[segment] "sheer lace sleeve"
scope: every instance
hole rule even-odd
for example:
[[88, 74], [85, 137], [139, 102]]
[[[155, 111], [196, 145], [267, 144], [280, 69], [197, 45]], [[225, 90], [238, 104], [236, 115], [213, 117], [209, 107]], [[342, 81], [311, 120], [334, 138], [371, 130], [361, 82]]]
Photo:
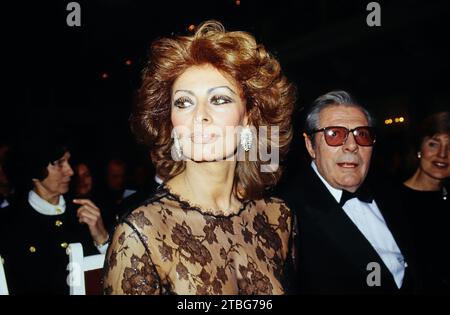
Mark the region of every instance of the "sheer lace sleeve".
[[127, 221], [125, 221], [117, 226], [107, 253], [104, 269], [103, 289], [105, 294], [147, 295], [152, 294], [160, 294], [160, 280], [155, 267], [152, 262], [148, 251], [143, 242], [143, 236], [135, 226]]

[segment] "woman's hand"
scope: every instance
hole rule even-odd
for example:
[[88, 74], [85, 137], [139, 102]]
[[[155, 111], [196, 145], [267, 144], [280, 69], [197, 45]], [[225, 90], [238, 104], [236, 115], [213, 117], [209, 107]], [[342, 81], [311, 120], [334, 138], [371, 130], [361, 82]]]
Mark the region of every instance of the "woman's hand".
[[96, 245], [101, 245], [105, 243], [108, 238], [108, 234], [104, 225], [102, 218], [100, 209], [89, 199], [75, 199], [72, 201], [76, 204], [81, 205], [77, 210], [77, 215], [79, 222], [87, 224], [91, 235]]

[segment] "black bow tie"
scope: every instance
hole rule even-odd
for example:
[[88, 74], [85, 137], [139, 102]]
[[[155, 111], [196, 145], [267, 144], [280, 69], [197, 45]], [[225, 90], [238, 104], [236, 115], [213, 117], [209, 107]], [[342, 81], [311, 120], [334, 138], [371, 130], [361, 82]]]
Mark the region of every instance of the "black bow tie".
[[346, 190], [343, 190], [343, 192], [339, 203], [341, 207], [342, 206], [349, 200], [355, 198], [356, 198], [363, 202], [370, 203], [374, 200], [373, 195], [371, 191], [368, 187], [363, 185], [355, 192], [353, 193]]

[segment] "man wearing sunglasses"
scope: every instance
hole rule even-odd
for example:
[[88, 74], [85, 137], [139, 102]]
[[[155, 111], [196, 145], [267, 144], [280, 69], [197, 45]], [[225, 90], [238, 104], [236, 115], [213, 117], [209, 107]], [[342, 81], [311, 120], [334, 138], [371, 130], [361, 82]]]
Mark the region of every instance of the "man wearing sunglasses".
[[312, 160], [311, 164], [300, 174], [295, 186], [285, 199], [290, 200], [290, 205], [297, 212], [298, 230], [296, 237], [297, 258], [296, 267], [300, 293], [317, 293], [336, 294], [409, 292], [415, 281], [410, 271], [414, 268], [413, 258], [409, 255], [408, 237], [402, 226], [402, 219], [398, 216], [400, 208], [392, 197], [386, 197], [382, 187], [371, 190], [365, 182], [369, 169], [373, 148], [376, 141], [373, 118], [368, 111], [361, 106], [345, 91], [335, 91], [324, 95], [315, 100], [307, 115], [304, 137], [307, 150]]

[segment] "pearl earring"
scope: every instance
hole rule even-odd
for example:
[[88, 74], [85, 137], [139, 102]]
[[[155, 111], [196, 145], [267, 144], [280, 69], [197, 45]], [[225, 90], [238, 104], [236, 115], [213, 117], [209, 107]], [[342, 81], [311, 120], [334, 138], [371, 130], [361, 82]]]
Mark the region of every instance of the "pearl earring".
[[417, 152], [417, 155], [418, 159], [421, 159], [422, 155], [421, 157], [421, 152], [419, 152], [421, 151]]

